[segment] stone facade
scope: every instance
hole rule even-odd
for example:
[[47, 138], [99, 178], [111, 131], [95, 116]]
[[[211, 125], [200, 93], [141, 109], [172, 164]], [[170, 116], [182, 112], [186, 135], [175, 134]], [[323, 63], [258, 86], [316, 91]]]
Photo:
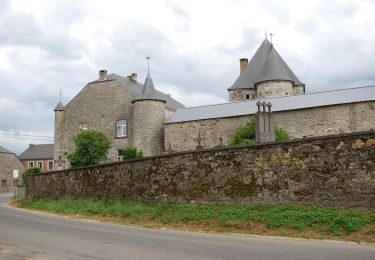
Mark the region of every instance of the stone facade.
[[[297, 138], [319, 136], [344, 133], [350, 133], [375, 129], [375, 101], [358, 103], [334, 105], [328, 106], [304, 109], [275, 112], [273, 113], [275, 126], [281, 128], [289, 133], [291, 139]], [[231, 137], [239, 127], [245, 124], [248, 119], [248, 115], [242, 116], [220, 118], [174, 123], [165, 125], [165, 147], [170, 147], [174, 151], [180, 151], [195, 150], [197, 146], [197, 140], [196, 142], [199, 133], [202, 139], [201, 144], [204, 148], [212, 148], [221, 144], [228, 145]]]
[[375, 208], [375, 131], [361, 133], [303, 139], [279, 143], [272, 143], [231, 148], [222, 148], [173, 154], [136, 160], [75, 169], [28, 176], [26, 197], [30, 199], [55, 199], [65, 197], [89, 199], [118, 198], [129, 200], [158, 200], [178, 202], [221, 203], [288, 203], [327, 206]]
[[261, 82], [256, 85], [256, 98], [266, 98], [275, 97], [288, 96], [293, 94], [293, 82], [289, 81], [277, 80], [273, 80], [271, 81], [267, 81]]
[[0, 192], [6, 192], [13, 191], [15, 186], [14, 187], [13, 170], [17, 170], [19, 171], [19, 175], [21, 175], [24, 169], [22, 162], [19, 159], [15, 154], [11, 153], [4, 153], [0, 152]]
[[229, 101], [231, 102], [242, 101], [250, 99], [255, 99], [256, 97], [256, 91], [253, 89], [230, 89], [228, 90], [229, 94]]

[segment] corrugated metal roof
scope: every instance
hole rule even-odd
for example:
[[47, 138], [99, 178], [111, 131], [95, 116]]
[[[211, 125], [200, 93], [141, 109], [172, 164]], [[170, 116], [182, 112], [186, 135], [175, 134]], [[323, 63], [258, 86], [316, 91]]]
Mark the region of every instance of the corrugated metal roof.
[[14, 153], [5, 148], [1, 146], [0, 147], [0, 153], [1, 153], [13, 154]]
[[53, 159], [54, 157], [54, 144], [30, 144], [28, 148], [22, 153], [21, 153], [19, 157], [21, 160], [38, 159]]
[[259, 82], [269, 80], [287, 80], [291, 81], [296, 85], [303, 85], [303, 84], [292, 71], [288, 66], [269, 41], [265, 39], [252, 58], [248, 64], [245, 69], [239, 76], [234, 83], [229, 89], [244, 89], [249, 88], [254, 89], [256, 84]]
[[229, 103], [180, 109], [169, 118], [166, 123], [173, 123], [198, 120], [246, 115], [255, 113], [257, 110], [256, 102], [259, 100], [273, 103], [272, 104], [272, 111], [281, 111], [301, 109], [315, 107], [326, 106], [340, 104], [368, 101], [375, 101], [375, 86], [363, 87], [313, 93], [282, 97], [261, 99], [239, 102]]
[[[133, 80], [126, 78], [128, 77], [123, 77], [113, 73], [107, 76], [108, 79], [114, 79], [119, 81], [121, 85], [122, 85], [128, 88], [134, 95], [139, 96], [140, 96], [144, 85], [141, 84]], [[185, 106], [179, 102], [167, 95], [162, 92], [155, 89], [155, 92], [166, 100], [166, 108], [175, 111], [180, 108], [184, 108]]]

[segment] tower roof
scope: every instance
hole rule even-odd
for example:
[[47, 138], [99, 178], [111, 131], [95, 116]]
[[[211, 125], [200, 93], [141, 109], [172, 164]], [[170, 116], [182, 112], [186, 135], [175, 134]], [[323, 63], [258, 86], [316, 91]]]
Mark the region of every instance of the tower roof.
[[153, 82], [149, 70], [148, 73], [140, 95], [131, 102], [133, 102], [141, 100], [152, 100], [166, 102], [166, 99], [164, 95], [163, 95], [159, 92], [155, 90]]
[[266, 38], [256, 52], [244, 70], [239, 76], [234, 83], [229, 89], [243, 89], [252, 88], [254, 89], [256, 84], [262, 81], [273, 80], [285, 80], [292, 81], [294, 85], [304, 85], [297, 77], [288, 66], [269, 41]]
[[56, 105], [56, 106], [54, 110], [55, 111], [65, 111], [65, 107], [63, 105], [61, 101]]

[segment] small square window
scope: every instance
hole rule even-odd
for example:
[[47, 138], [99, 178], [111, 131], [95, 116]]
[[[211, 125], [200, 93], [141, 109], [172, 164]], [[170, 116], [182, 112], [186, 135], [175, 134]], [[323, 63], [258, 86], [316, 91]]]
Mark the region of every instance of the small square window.
[[28, 168], [33, 168], [34, 166], [34, 162], [33, 161], [29, 161], [28, 164]]
[[123, 159], [123, 155], [122, 154], [123, 150], [118, 150], [117, 153], [117, 157], [118, 161], [122, 161]]
[[1, 185], [2, 187], [6, 187], [7, 185], [7, 180], [2, 180]]
[[88, 130], [88, 124], [86, 123], [80, 123], [79, 125], [79, 129], [86, 130]]
[[126, 137], [127, 135], [127, 121], [125, 120], [118, 120], [117, 123], [117, 137]]
[[245, 98], [248, 99], [250, 99], [250, 95], [248, 94], [246, 94]]
[[48, 161], [48, 170], [53, 170], [53, 161]]
[[37, 167], [41, 169], [42, 171], [43, 167], [43, 162], [42, 161], [38, 161], [37, 163]]

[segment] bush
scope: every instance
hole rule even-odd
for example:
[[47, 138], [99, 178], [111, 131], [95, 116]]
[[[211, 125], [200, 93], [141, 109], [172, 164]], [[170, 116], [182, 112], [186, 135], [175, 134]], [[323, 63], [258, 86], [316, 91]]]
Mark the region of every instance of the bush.
[[140, 158], [143, 158], [143, 154], [142, 151], [137, 151], [137, 148], [128, 146], [130, 147], [128, 147], [122, 151], [123, 161], [128, 160]]
[[[233, 146], [247, 144], [254, 144], [256, 141], [256, 119], [255, 115], [250, 115], [249, 120], [247, 121], [245, 125], [239, 127], [231, 138], [230, 143]], [[290, 140], [289, 139], [289, 134], [280, 128], [276, 127], [275, 129], [275, 133], [276, 141]]]
[[22, 184], [26, 184], [26, 179], [28, 174], [37, 173], [41, 173], [41, 169], [38, 167], [33, 167], [26, 169], [22, 174]]
[[99, 162], [107, 159], [107, 154], [111, 143], [108, 139], [103, 133], [93, 130], [81, 130], [77, 135], [73, 137], [76, 149], [73, 153], [65, 153], [65, 154], [71, 165], [71, 167], [78, 167], [94, 165], [98, 164]]

